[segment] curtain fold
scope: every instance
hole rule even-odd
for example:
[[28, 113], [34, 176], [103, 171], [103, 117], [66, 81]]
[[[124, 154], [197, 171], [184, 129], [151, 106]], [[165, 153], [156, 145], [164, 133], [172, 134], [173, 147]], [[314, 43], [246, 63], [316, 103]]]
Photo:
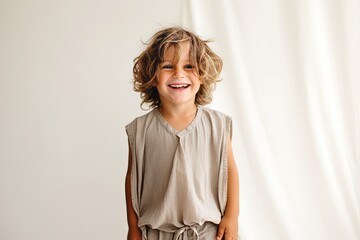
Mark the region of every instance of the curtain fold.
[[183, 25], [203, 37], [212, 39], [210, 46], [224, 59], [223, 81], [218, 84], [211, 107], [222, 111], [232, 116], [234, 121], [233, 147], [240, 175], [241, 196], [240, 225], [240, 237], [244, 240], [311, 240], [356, 240], [360, 239], [360, 39], [360, 3], [352, 0], [316, 1], [305, 0], [283, 1], [277, 0], [265, 1], [261, 0], [245, 1], [183, 0], [182, 17]]

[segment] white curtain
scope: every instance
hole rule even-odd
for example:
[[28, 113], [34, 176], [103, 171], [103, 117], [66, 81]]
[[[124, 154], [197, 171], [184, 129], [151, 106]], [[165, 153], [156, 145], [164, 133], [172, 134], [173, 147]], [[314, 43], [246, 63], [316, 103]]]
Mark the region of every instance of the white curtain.
[[240, 176], [241, 185], [239, 228], [241, 240], [360, 240], [360, 234], [360, 2], [353, 0], [291, 0], [254, 0], [248, 1], [184, 0], [182, 12], [183, 25], [205, 38], [210, 38], [214, 41], [210, 45], [224, 60], [222, 79], [215, 92], [212, 108], [219, 109], [233, 117], [234, 131], [233, 145]]

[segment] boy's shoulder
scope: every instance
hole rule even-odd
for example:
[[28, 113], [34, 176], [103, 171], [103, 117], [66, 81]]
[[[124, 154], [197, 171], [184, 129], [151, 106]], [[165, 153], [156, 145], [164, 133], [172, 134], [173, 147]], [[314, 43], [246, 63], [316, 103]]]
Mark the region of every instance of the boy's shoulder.
[[145, 122], [149, 119], [153, 118], [154, 117], [154, 113], [155, 109], [153, 109], [148, 112], [142, 115], [136, 117], [128, 124], [126, 125], [129, 126], [140, 122]]
[[199, 108], [203, 109], [202, 110], [202, 112], [211, 117], [230, 118], [230, 119], [232, 118], [228, 115], [218, 110], [213, 109], [206, 107], [203, 106]]

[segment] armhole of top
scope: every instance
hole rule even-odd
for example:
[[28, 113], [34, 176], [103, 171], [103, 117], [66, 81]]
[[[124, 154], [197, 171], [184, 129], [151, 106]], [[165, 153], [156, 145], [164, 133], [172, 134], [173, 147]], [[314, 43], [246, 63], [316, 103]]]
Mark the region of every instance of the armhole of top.
[[233, 130], [232, 122], [232, 118], [231, 117], [227, 117], [228, 132], [228, 134], [230, 138], [230, 140], [232, 140]]
[[136, 155], [135, 150], [136, 152], [135, 145], [135, 135], [133, 130], [134, 126], [134, 123], [131, 123], [125, 127], [128, 138], [128, 142], [129, 150], [131, 154], [131, 166], [129, 166], [130, 174], [131, 197], [132, 204], [135, 212], [139, 218], [139, 205], [137, 195], [137, 185], [136, 166]]
[[[225, 214], [227, 200], [227, 196], [228, 186], [227, 187], [228, 181], [228, 143], [231, 144], [232, 136], [232, 118], [226, 115], [223, 124], [225, 125], [224, 128], [224, 140], [223, 147], [225, 148], [224, 151], [222, 166], [223, 176], [221, 181], [220, 182], [220, 189], [221, 189], [219, 193], [221, 212], [221, 216]], [[230, 142], [228, 141], [229, 139], [230, 137]]]
[[132, 144], [134, 141], [134, 135], [132, 129], [132, 124], [129, 124], [125, 126], [125, 129], [127, 134], [129, 145], [133, 145]]

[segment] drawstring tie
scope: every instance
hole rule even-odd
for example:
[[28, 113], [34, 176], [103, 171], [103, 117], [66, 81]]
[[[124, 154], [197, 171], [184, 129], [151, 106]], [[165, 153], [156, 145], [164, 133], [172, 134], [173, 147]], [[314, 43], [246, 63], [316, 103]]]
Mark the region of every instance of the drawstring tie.
[[[192, 230], [195, 236], [196, 236], [196, 240], [200, 240], [199, 234], [195, 226], [185, 226], [183, 227], [177, 231], [176, 230], [174, 239], [176, 240], [180, 239], [178, 240], [186, 240], [188, 239], [187, 235], [187, 231], [190, 230]], [[183, 238], [182, 239], [179, 237], [183, 236]]]

